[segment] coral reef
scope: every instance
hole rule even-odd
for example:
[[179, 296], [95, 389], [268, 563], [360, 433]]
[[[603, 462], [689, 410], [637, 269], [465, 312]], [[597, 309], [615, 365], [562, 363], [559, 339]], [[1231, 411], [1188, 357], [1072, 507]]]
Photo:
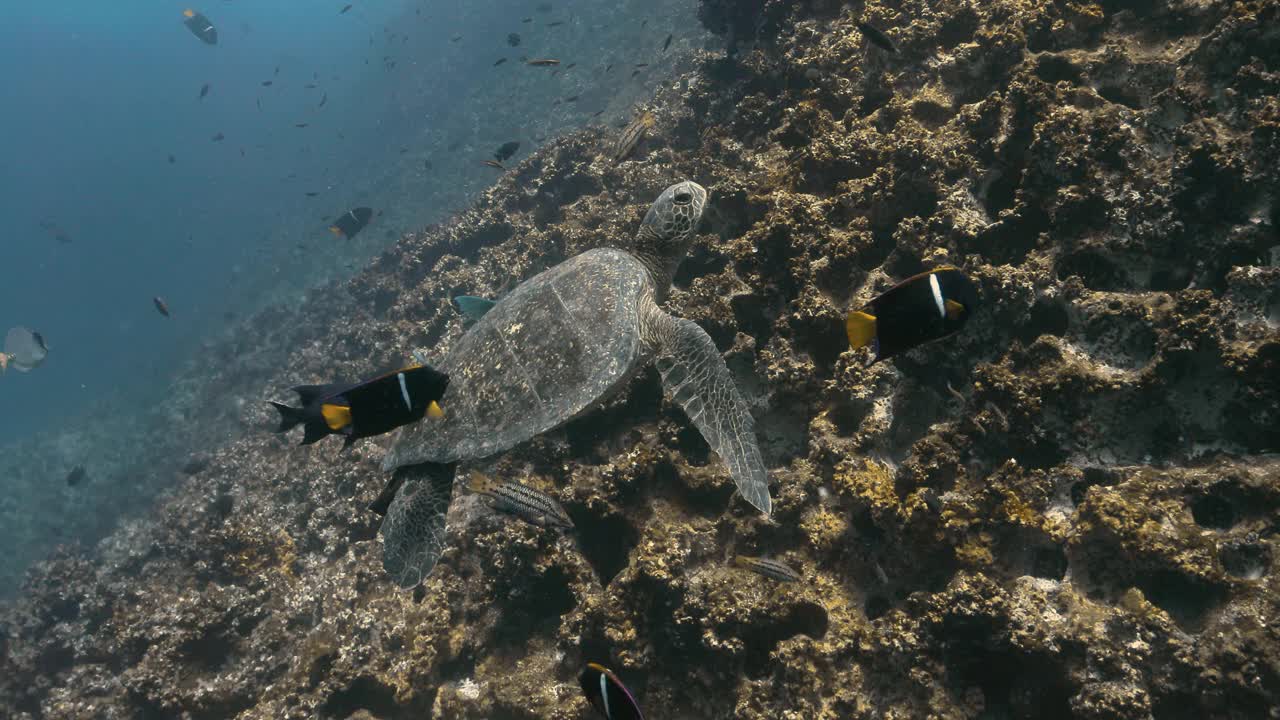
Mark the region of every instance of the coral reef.
[[[589, 712], [575, 682], [583, 661], [602, 661], [621, 674], [652, 717], [761, 720], [907, 717], [1262, 718], [1280, 708], [1280, 579], [1280, 233], [1280, 7], [1265, 2], [870, 2], [858, 14], [840, 3], [704, 0], [699, 15], [710, 30], [732, 36], [733, 53], [704, 53], [699, 69], [658, 90], [651, 104], [657, 123], [629, 161], [610, 162], [611, 132], [594, 127], [554, 140], [500, 178], [480, 202], [445, 225], [408, 236], [352, 280], [330, 310], [324, 331], [276, 329], [289, 358], [258, 369], [235, 348], [210, 348], [256, 380], [258, 393], [339, 372], [356, 375], [415, 346], [442, 352], [463, 327], [447, 299], [456, 293], [495, 296], [570, 255], [629, 237], [646, 205], [674, 178], [691, 177], [711, 190], [711, 218], [677, 277], [669, 306], [708, 330], [754, 403], [776, 506], [770, 523], [733, 498], [728, 475], [646, 372], [603, 408], [508, 453], [484, 471], [551, 489], [578, 529], [567, 536], [500, 516], [459, 491], [449, 517], [450, 548], [424, 587], [401, 593], [381, 574], [375, 517], [363, 510], [386, 482], [377, 465], [388, 440], [301, 448], [268, 433], [270, 408], [246, 402], [236, 418], [264, 431], [208, 450], [201, 471], [89, 552], [65, 550], [37, 566], [1, 616], [0, 703], [12, 717], [583, 718]], [[944, 263], [962, 265], [980, 286], [985, 304], [961, 335], [868, 368], [846, 347], [842, 315], [904, 276]], [[778, 556], [806, 580], [784, 586], [729, 566], [732, 553]], [[901, 51], [893, 56], [868, 46], [853, 26], [863, 18], [886, 30]]]

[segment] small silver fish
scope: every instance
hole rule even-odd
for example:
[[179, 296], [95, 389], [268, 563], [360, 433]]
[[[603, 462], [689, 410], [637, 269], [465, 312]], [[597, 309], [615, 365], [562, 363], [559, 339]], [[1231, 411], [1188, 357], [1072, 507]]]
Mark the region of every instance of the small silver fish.
[[625, 127], [614, 148], [613, 156], [614, 162], [620, 162], [630, 155], [646, 134], [649, 129], [655, 125], [655, 118], [651, 113], [646, 111], [636, 118]]
[[767, 558], [740, 556], [734, 556], [734, 564], [741, 568], [746, 569], [768, 578], [781, 582], [798, 582], [803, 579], [794, 569], [779, 561]]
[[514, 515], [530, 523], [544, 527], [555, 527], [573, 530], [574, 525], [559, 503], [545, 493], [513, 481], [502, 482], [472, 471], [468, 485], [470, 492], [488, 497], [490, 506], [495, 510]]

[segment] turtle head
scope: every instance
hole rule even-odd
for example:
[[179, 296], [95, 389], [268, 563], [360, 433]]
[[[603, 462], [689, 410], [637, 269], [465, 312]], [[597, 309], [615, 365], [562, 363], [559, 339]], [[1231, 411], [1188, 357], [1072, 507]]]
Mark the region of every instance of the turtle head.
[[662, 293], [668, 287], [677, 267], [684, 257], [701, 220], [707, 199], [707, 190], [693, 181], [683, 181], [667, 187], [649, 209], [638, 232], [636, 252], [654, 274], [655, 285]]

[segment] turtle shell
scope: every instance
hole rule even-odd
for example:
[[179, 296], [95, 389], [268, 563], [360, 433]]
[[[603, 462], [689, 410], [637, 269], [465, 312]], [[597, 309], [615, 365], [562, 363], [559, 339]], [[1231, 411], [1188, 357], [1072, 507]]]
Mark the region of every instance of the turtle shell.
[[455, 345], [438, 368], [451, 376], [442, 404], [444, 418], [427, 418], [404, 429], [382, 463], [385, 470], [426, 462], [445, 463], [488, 456], [505, 450], [561, 424], [595, 405], [631, 376], [643, 354], [638, 321], [639, 300], [653, 284], [638, 258], [619, 249], [603, 248], [585, 252], [522, 283], [487, 312]]

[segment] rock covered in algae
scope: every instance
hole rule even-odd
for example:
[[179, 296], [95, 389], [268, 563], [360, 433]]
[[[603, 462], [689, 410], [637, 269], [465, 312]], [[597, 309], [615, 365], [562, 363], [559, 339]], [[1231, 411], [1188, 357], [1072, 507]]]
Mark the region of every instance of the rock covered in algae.
[[[446, 348], [462, 330], [450, 294], [494, 295], [605, 238], [627, 237], [650, 197], [676, 177], [689, 176], [711, 189], [714, 211], [677, 278], [669, 306], [708, 330], [758, 409], [759, 435], [773, 481], [776, 524], [765, 523], [732, 498], [732, 483], [647, 373], [600, 410], [519, 448], [485, 471], [501, 478], [538, 474], [578, 527], [568, 537], [489, 514], [472, 498], [458, 498], [450, 514], [450, 548], [421, 592], [401, 593], [381, 574], [374, 518], [361, 510], [384, 483], [377, 442], [340, 457], [329, 447], [298, 448], [265, 433], [209, 450], [207, 466], [161, 502], [153, 519], [125, 526], [88, 554], [66, 550], [35, 569], [4, 615], [0, 703], [16, 717], [580, 718], [589, 713], [575, 686], [581, 664], [600, 660], [622, 675], [653, 718], [1269, 717], [1280, 704], [1277, 560], [1280, 519], [1280, 286], [1276, 282], [1280, 138], [1280, 10], [1268, 3], [869, 3], [856, 15], [839, 3], [704, 1], [701, 14], [709, 30], [733, 34], [734, 56], [708, 52], [696, 71], [651, 99], [655, 122], [646, 151], [615, 165], [607, 156], [615, 138], [598, 128], [550, 142], [450, 224], [408, 237], [351, 284], [352, 308], [261, 383], [284, 388], [337, 363], [364, 372], [368, 357], [410, 347]], [[842, 315], [906, 275], [944, 263], [962, 265], [981, 287], [985, 305], [961, 335], [869, 368], [845, 348]], [[784, 586], [728, 566], [732, 554], [780, 556], [806, 578]], [[866, 47], [854, 25], [864, 19], [885, 30], [901, 50], [892, 58]], [[268, 410], [245, 405], [243, 422], [268, 426]]]

